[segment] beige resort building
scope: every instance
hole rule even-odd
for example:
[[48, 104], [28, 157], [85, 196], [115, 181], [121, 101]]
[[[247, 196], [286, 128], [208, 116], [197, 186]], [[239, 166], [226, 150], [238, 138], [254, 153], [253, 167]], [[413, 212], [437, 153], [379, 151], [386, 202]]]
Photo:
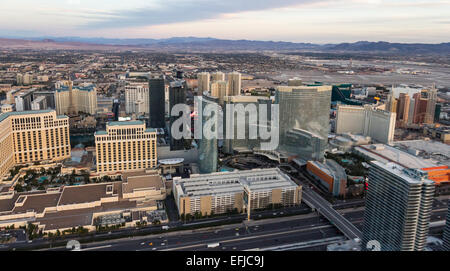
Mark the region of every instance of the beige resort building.
[[107, 124], [106, 131], [99, 131], [95, 133], [96, 156], [97, 162], [97, 174], [103, 174], [156, 168], [157, 164], [156, 129], [146, 129], [145, 123], [141, 121], [124, 121], [122, 122], [110, 122]]
[[55, 110], [42, 110], [36, 111], [8, 112], [0, 114], [0, 178], [4, 178], [12, 167], [18, 164], [25, 164], [43, 161], [60, 161], [69, 158], [71, 154], [69, 132], [69, 118], [66, 116], [57, 116]]

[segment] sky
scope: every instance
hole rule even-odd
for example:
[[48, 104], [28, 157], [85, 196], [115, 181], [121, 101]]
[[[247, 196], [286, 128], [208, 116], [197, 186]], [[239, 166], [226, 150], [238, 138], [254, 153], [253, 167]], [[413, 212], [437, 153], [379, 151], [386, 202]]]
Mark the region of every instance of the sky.
[[194, 36], [228, 39], [266, 40], [299, 42], [328, 43], [367, 41], [411, 42], [430, 43], [450, 42], [450, 0], [13, 0], [0, 0], [0, 37], [75, 37], [136, 38], [161, 38]]

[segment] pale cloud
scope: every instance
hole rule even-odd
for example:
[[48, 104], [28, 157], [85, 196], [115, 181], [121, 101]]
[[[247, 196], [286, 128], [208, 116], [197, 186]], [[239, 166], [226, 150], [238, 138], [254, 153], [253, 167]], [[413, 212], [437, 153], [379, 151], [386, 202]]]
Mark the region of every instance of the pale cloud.
[[331, 42], [369, 40], [374, 41], [379, 40], [417, 42], [448, 42], [448, 18], [450, 18], [450, 0], [280, 0], [153, 0], [149, 1], [137, 0], [67, 0], [63, 1], [49, 0], [18, 0], [6, 3], [0, 12], [0, 36], [4, 33], [28, 33], [33, 30], [35, 35], [109, 37], [116, 38], [163, 38], [177, 36], [193, 36], [238, 39], [282, 40], [304, 42]]

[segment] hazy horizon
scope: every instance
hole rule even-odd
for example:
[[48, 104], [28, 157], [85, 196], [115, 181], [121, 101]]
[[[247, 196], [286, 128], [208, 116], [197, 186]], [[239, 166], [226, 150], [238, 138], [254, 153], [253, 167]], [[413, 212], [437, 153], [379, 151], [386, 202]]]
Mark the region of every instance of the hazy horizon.
[[89, 40], [87, 39], [110, 40], [162, 40], [182, 38], [208, 39], [225, 40], [235, 41], [240, 40], [252, 41], [271, 42], [282, 42], [301, 43], [317, 45], [338, 44], [348, 43], [367, 42], [386, 42], [390, 43], [411, 44], [441, 44], [450, 43], [450, 38], [448, 41], [436, 42], [398, 42], [386, 40], [374, 40], [370, 41], [366, 40], [343, 41], [327, 42], [313, 42], [303, 41], [299, 42], [283, 40], [273, 40], [265, 39], [267, 40], [259, 39], [232, 39], [213, 37], [189, 36], [175, 36], [164, 38], [157, 38], [159, 37], [152, 38], [148, 38], [144, 37], [140, 38], [111, 38], [99, 36], [90, 37], [82, 36], [18, 36], [1, 36], [0, 34], [0, 38], [7, 39], [39, 40], [50, 39], [82, 39]]

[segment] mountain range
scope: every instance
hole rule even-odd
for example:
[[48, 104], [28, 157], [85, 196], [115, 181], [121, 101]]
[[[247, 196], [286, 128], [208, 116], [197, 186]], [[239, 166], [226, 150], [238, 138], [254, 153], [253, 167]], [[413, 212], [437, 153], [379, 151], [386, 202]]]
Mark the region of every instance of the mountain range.
[[212, 38], [182, 37], [176, 37], [164, 39], [122, 39], [100, 38], [66, 37], [41, 37], [37, 38], [0, 38], [0, 48], [27, 49], [87, 49], [91, 50], [100, 49], [142, 49], [165, 50], [194, 51], [292, 51], [341, 52], [381, 53], [390, 54], [450, 54], [450, 43], [431, 44], [419, 43], [405, 43], [375, 42], [361, 41], [353, 43], [325, 44], [300, 43], [277, 41], [235, 40], [229, 40]]

